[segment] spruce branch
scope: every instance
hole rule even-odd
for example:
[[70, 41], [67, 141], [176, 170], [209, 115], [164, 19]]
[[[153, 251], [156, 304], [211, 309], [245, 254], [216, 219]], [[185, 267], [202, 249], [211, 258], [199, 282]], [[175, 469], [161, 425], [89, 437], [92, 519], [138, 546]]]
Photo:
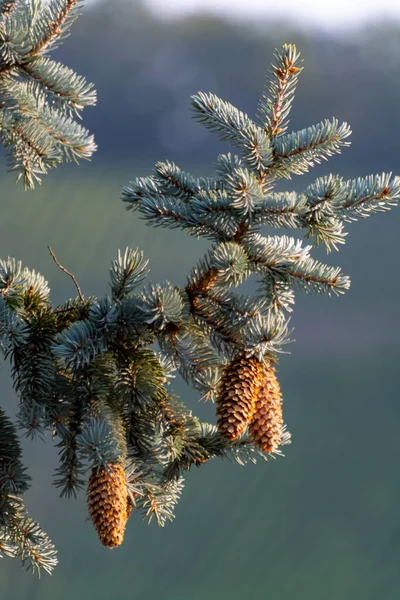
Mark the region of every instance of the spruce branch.
[[58, 563], [56, 551], [53, 544], [37, 523], [28, 516], [22, 502], [17, 498], [10, 498], [7, 508], [3, 503], [1, 513], [6, 516], [6, 525], [0, 525], [0, 550], [6, 555], [14, 558], [18, 558], [23, 566], [40, 576], [42, 569], [50, 574]]
[[155, 170], [160, 179], [160, 191], [165, 194], [175, 196], [184, 201], [189, 201], [201, 188], [201, 183], [198, 181], [191, 175], [183, 171], [172, 162], [166, 161], [168, 162], [158, 162], [155, 166]]
[[26, 470], [22, 463], [20, 444], [14, 426], [0, 407], [0, 556], [4, 555], [14, 558], [18, 558], [24, 566], [39, 574], [42, 569], [50, 574], [57, 563], [56, 553], [53, 545], [47, 536], [36, 522], [31, 519], [27, 513], [21, 495], [26, 492], [29, 486], [30, 477], [26, 475]]
[[257, 112], [257, 117], [260, 125], [264, 126], [268, 134], [272, 138], [285, 133], [287, 129], [288, 125], [287, 117], [290, 111], [294, 97], [299, 75], [302, 71], [300, 55], [294, 45], [284, 44], [281, 51], [276, 51], [274, 55], [275, 63], [271, 65], [271, 73], [267, 75], [267, 80], [260, 101]]
[[191, 101], [194, 117], [207, 128], [218, 135], [222, 141], [228, 141], [234, 144], [238, 144], [240, 148], [246, 140], [245, 132], [247, 132], [255, 126], [251, 119], [244, 113], [228, 102], [221, 100], [216, 94], [200, 92], [196, 95], [192, 96]]
[[111, 269], [111, 285], [113, 298], [119, 300], [128, 295], [138, 286], [143, 282], [147, 274], [147, 269], [148, 261], [143, 258], [143, 253], [138, 251], [127, 248], [123, 256], [119, 250], [117, 260], [113, 261]]
[[269, 168], [273, 163], [273, 149], [269, 138], [265, 131], [251, 120], [246, 113], [241, 112], [228, 102], [222, 100], [214, 94], [200, 92], [191, 98], [195, 118], [207, 128], [218, 135], [221, 140], [230, 142], [241, 150], [243, 159], [248, 166], [256, 170], [258, 176], [263, 184]]
[[[185, 229], [186, 233], [211, 240], [211, 247], [190, 273], [182, 288], [169, 282], [147, 282], [148, 262], [139, 250], [119, 251], [110, 268], [110, 294], [85, 299], [74, 275], [61, 265], [51, 248], [47, 247], [56, 265], [72, 279], [78, 296], [53, 307], [46, 279], [14, 259], [0, 260], [0, 350], [11, 364], [14, 383], [20, 402], [18, 421], [31, 434], [49, 432], [60, 454], [55, 480], [63, 496], [75, 496], [86, 483], [89, 515], [102, 543], [109, 548], [121, 545], [127, 519], [140, 511], [148, 522], [154, 520], [161, 526], [172, 519], [188, 472], [216, 457], [237, 461], [240, 465], [280, 455], [291, 439], [284, 422], [276, 364], [290, 341], [289, 318], [299, 288], [311, 293], [343, 294], [351, 284], [340, 268], [315, 260], [312, 246], [287, 235], [262, 235], [263, 225], [303, 231], [312, 244], [338, 250], [345, 240], [344, 224], [392, 208], [400, 199], [400, 178], [385, 173], [346, 181], [337, 176], [320, 177], [300, 192], [273, 190], [278, 179], [306, 172], [310, 167], [346, 147], [350, 128], [334, 119], [287, 134], [288, 116], [302, 66], [295, 46], [285, 45], [277, 54], [254, 120], [214, 94], [200, 92], [191, 98], [195, 119], [240, 150], [240, 157], [229, 153], [218, 156], [214, 177], [195, 177], [169, 161], [157, 162], [151, 175], [133, 180], [121, 193], [127, 210], [137, 210], [150, 226]], [[46, 9], [41, 2], [0, 2], [0, 37], [14, 31], [13, 43], [3, 43], [0, 55], [0, 97], [6, 102], [0, 116], [1, 137], [28, 185], [63, 158], [75, 159], [89, 156], [93, 143], [72, 119], [83, 107], [94, 102], [94, 90], [81, 78], [42, 55], [51, 48], [76, 16], [77, 1], [52, 0]], [[20, 496], [28, 486], [15, 431], [0, 409], [0, 553], [19, 557], [30, 566], [50, 571], [55, 563], [54, 549], [45, 535], [27, 515]], [[201, 422], [173, 393], [172, 379], [177, 373], [206, 400], [216, 401], [216, 425]], [[257, 280], [257, 292], [237, 288], [251, 278]], [[31, 35], [17, 26], [24, 17], [33, 25]]]
[[72, 19], [75, 19], [77, 15], [74, 14], [74, 9], [79, 6], [79, 0], [54, 0], [40, 8], [43, 16], [43, 21], [46, 27], [40, 27], [41, 34], [33, 47], [30, 55], [35, 56], [44, 51], [50, 46], [54, 44], [55, 40], [64, 34], [71, 23]]
[[47, 93], [60, 110], [67, 110], [69, 114], [79, 114], [84, 107], [94, 105], [96, 101], [96, 95], [92, 84], [88, 84], [83, 76], [78, 75], [72, 70], [48, 58], [38, 57], [19, 70], [22, 76], [27, 75], [31, 78], [27, 81], [36, 81], [39, 85], [37, 91], [38, 95], [41, 89], [45, 88]]
[[276, 177], [284, 177], [290, 179], [292, 173], [301, 175], [309, 170], [315, 163], [319, 164], [322, 160], [326, 160], [335, 153], [340, 153], [342, 147], [349, 146], [349, 142], [343, 141], [352, 133], [347, 123], [339, 124], [337, 120], [333, 118], [331, 121], [327, 119], [318, 124], [305, 129], [275, 138], [273, 148], [274, 163], [267, 174], [272, 174]]
[[85, 484], [84, 478], [85, 469], [81, 458], [78, 452], [78, 447], [77, 436], [81, 433], [82, 422], [86, 412], [83, 403], [79, 401], [76, 391], [73, 397], [69, 399], [67, 412], [62, 421], [63, 428], [58, 427], [58, 435], [60, 438], [56, 445], [59, 449], [59, 466], [55, 471], [54, 485], [61, 488], [60, 497], [76, 497], [78, 492]]
[[93, 136], [74, 120], [85, 106], [95, 105], [96, 95], [92, 84], [88, 84], [85, 79], [59, 63], [45, 57], [45, 53], [55, 47], [77, 16], [78, 0], [34, 0], [17, 0], [13, 2], [2, 2], [0, 8], [0, 124], [1, 140], [6, 150], [10, 169], [17, 172], [17, 181], [22, 178], [25, 188], [33, 188], [50, 169], [57, 166], [64, 160], [77, 162], [81, 159], [89, 159], [96, 149]]

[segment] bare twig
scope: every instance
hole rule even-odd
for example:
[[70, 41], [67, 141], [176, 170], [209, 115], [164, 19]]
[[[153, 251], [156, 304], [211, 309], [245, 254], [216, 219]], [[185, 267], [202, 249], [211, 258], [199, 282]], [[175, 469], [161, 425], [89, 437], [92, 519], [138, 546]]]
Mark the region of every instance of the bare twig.
[[81, 301], [84, 302], [84, 296], [78, 283], [74, 275], [61, 265], [56, 256], [52, 250], [50, 246], [47, 246], [50, 253], [54, 261], [59, 268], [64, 272], [71, 277], [76, 287]]

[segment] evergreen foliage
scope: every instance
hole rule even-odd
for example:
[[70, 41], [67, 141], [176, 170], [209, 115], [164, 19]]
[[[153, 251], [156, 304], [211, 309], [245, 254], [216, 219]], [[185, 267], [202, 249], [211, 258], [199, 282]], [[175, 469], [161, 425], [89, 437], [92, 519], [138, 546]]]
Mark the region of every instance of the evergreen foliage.
[[0, 0], [0, 133], [9, 161], [10, 170], [17, 172], [17, 180], [22, 179], [26, 188], [32, 188], [50, 168], [57, 166], [64, 160], [77, 162], [81, 159], [89, 159], [96, 148], [92, 135], [76, 121], [84, 107], [96, 104], [96, 95], [93, 85], [86, 82], [85, 78], [47, 56], [48, 52], [58, 46], [78, 14], [79, 0]]
[[[60, 306], [52, 306], [47, 281], [12, 258], [0, 262], [0, 342], [5, 357], [11, 362], [14, 384], [20, 398], [18, 423], [31, 437], [50, 431], [59, 449], [60, 460], [55, 479], [61, 495], [75, 496], [86, 483], [90, 472], [88, 499], [91, 516], [101, 539], [108, 547], [121, 543], [127, 517], [138, 512], [162, 526], [174, 517], [174, 508], [180, 497], [186, 472], [217, 456], [234, 460], [240, 464], [280, 454], [290, 438], [283, 423], [281, 394], [274, 367], [289, 340], [288, 313], [292, 312], [296, 290], [339, 295], [348, 290], [351, 280], [338, 269], [313, 259], [311, 246], [286, 235], [263, 235], [263, 226], [302, 230], [314, 246], [323, 244], [329, 252], [345, 242], [344, 224], [396, 205], [400, 194], [400, 178], [385, 174], [349, 181], [333, 176], [319, 178], [302, 192], [274, 192], [274, 184], [282, 178], [290, 179], [348, 145], [349, 127], [333, 119], [297, 132], [286, 133], [291, 104], [302, 65], [296, 47], [286, 44], [277, 54], [264, 89], [255, 120], [213, 94], [199, 93], [191, 98], [194, 117], [240, 151], [240, 155], [222, 154], [218, 159], [214, 178], [196, 178], [169, 162], [157, 163], [153, 175], [135, 179], [123, 191], [122, 198], [127, 208], [137, 210], [150, 225], [182, 229], [211, 240], [211, 248], [190, 274], [184, 287], [147, 282], [147, 262], [140, 251], [127, 249], [111, 263], [109, 295], [85, 299], [79, 287], [77, 297]], [[2, 550], [50, 570], [55, 560], [51, 544], [38, 528], [28, 541], [15, 515], [27, 484], [13, 427], [1, 413], [0, 460], [0, 496], [6, 508], [1, 513]], [[176, 371], [204, 398], [218, 403], [218, 425], [200, 422], [174, 395], [168, 382]], [[259, 289], [251, 297], [234, 289], [251, 277], [258, 279]], [[34, 562], [30, 550], [35, 542]]]

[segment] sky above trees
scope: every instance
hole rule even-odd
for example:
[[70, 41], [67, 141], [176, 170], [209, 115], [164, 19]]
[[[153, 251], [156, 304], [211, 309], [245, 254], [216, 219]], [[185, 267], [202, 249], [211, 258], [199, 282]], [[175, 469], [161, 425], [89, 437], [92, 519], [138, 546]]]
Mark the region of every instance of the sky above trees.
[[[209, 0], [171, 0], [167, 3], [163, 0], [146, 0], [145, 3], [159, 16], [168, 18], [200, 11], [216, 13], [235, 20], [241, 20], [256, 21], [260, 19], [267, 21], [271, 19], [281, 18], [308, 27], [321, 27], [328, 30], [346, 28], [353, 28], [377, 19], [384, 21], [396, 18], [400, 21], [400, 3], [396, 0], [342, 0], [305, 0], [301, 3], [296, 0], [285, 0], [285, 2], [265, 2], [265, 0]], [[138, 0], [129, 0], [133, 3]], [[90, 0], [93, 2], [102, 0]]]

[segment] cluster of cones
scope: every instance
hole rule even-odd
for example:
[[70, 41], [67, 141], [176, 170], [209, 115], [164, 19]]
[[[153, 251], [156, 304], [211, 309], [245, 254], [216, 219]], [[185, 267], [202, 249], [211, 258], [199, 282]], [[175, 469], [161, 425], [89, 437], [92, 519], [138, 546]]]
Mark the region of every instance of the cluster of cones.
[[[237, 439], [247, 427], [255, 445], [267, 453], [273, 453], [278, 449], [281, 443], [283, 429], [282, 408], [282, 398], [274, 367], [269, 360], [263, 363], [254, 357], [239, 355], [225, 368], [221, 382], [217, 404], [217, 423], [222, 436], [231, 441]], [[123, 465], [117, 462], [93, 469], [88, 484], [87, 497], [90, 516], [102, 544], [110, 548], [118, 546], [122, 543], [126, 524], [132, 507], [132, 503], [127, 493], [126, 477]]]
[[247, 426], [255, 445], [265, 452], [272, 453], [278, 449], [281, 443], [283, 431], [282, 404], [282, 398], [279, 385], [274, 368], [270, 361], [262, 363], [255, 357], [248, 357], [241, 354], [225, 367], [221, 381], [217, 403], [217, 422], [220, 433], [227, 439], [231, 441], [235, 440], [244, 432]]

